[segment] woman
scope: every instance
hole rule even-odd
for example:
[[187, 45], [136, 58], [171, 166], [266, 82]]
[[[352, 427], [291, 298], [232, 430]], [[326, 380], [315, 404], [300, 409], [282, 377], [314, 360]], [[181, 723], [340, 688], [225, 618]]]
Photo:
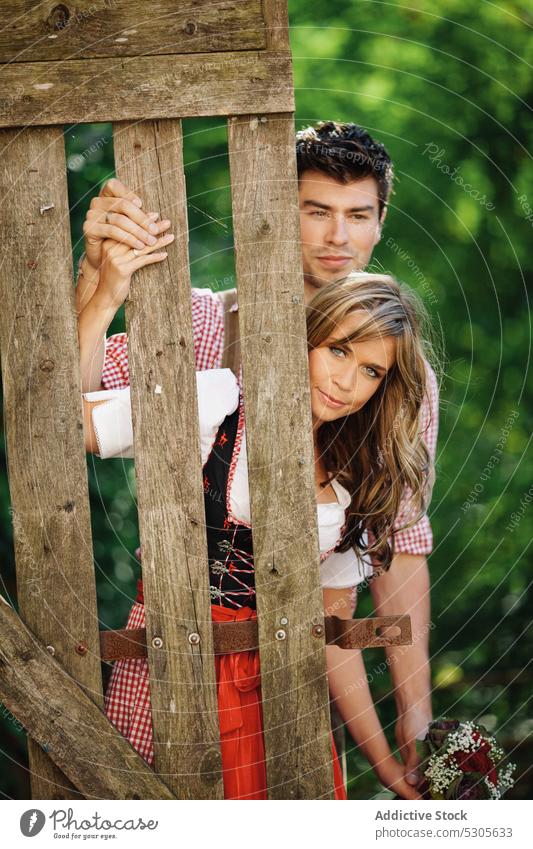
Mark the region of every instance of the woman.
[[[414, 522], [424, 507], [428, 461], [427, 451], [419, 435], [418, 417], [425, 387], [423, 346], [413, 295], [388, 277], [360, 273], [321, 289], [306, 310], [318, 521], [325, 611], [341, 615], [349, 609], [350, 590], [369, 573], [369, 555], [386, 570], [392, 559], [392, 527], [405, 487], [411, 490]], [[252, 546], [242, 404], [237, 379], [226, 369], [198, 373], [198, 396], [213, 619], [252, 618], [255, 614]], [[216, 658], [225, 798], [266, 798], [263, 752], [258, 652], [246, 652]], [[407, 799], [419, 796], [403, 779], [403, 770], [391, 752], [372, 704], [360, 651], [347, 652], [328, 645], [328, 680], [347, 728], [372, 765], [381, 781]], [[125, 660], [115, 664], [106, 698], [107, 715], [149, 763], [153, 757], [147, 664], [145, 660]], [[102, 456], [132, 456], [129, 389], [85, 395], [87, 447]], [[238, 728], [228, 727], [224, 706], [229, 695], [240, 700], [243, 724]], [[126, 297], [128, 287], [117, 273], [108, 278], [104, 272], [99, 284]], [[144, 627], [142, 588], [128, 620], [128, 628]], [[335, 750], [332, 744], [337, 799], [346, 798]], [[350, 655], [353, 688], [339, 685], [346, 656]], [[327, 557], [334, 549], [343, 555], [332, 569]], [[354, 559], [353, 546], [360, 556]]]

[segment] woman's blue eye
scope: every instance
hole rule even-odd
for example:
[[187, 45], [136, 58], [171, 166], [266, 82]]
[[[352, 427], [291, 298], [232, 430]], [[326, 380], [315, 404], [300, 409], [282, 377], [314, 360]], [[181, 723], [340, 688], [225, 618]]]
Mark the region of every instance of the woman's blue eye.
[[[343, 356], [345, 355], [345, 351], [341, 348], [334, 346], [330, 346], [330, 350], [333, 352], [337, 352], [341, 354]], [[334, 355], [337, 356], [337, 353]]]
[[373, 378], [377, 378], [380, 376], [379, 375], [376, 371], [376, 370], [371, 367], [366, 367], [366, 371], [369, 376]]

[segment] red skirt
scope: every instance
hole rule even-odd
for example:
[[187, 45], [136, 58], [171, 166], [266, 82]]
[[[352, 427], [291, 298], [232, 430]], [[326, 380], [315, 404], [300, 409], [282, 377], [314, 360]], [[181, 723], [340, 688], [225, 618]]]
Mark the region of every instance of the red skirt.
[[[225, 799], [267, 799], [260, 678], [259, 652], [255, 650], [215, 655], [222, 766]], [[153, 763], [153, 735], [151, 717], [148, 666], [145, 658], [116, 661], [114, 665], [105, 698], [105, 712], [111, 722], [149, 764]], [[212, 621], [232, 621], [256, 618], [256, 612], [247, 606], [236, 610], [220, 605], [211, 605]], [[342, 773], [333, 738], [331, 734], [332, 757], [334, 773], [335, 799], [347, 799]], [[136, 603], [130, 611], [127, 628], [145, 628], [144, 604]]]

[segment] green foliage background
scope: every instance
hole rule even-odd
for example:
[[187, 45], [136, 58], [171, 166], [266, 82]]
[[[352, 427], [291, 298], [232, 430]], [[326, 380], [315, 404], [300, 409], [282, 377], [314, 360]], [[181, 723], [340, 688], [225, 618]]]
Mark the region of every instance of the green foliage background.
[[[531, 271], [532, 220], [526, 220], [533, 203], [533, 170], [526, 144], [531, 134], [531, 5], [523, 0], [495, 4], [473, 0], [435, 0], [413, 4], [290, 0], [290, 11], [298, 128], [321, 118], [360, 122], [388, 147], [396, 166], [396, 186], [383, 237], [371, 268], [391, 271], [419, 291], [429, 309], [443, 347], [442, 399], [437, 481], [430, 513], [436, 543], [430, 562], [432, 581], [432, 660], [435, 714], [479, 719], [496, 731], [519, 768], [520, 778], [510, 797], [527, 798], [531, 791], [531, 562], [529, 554], [531, 518], [531, 462], [526, 462], [532, 424], [525, 400], [530, 350], [530, 317], [525, 283]], [[231, 214], [224, 121], [207, 119], [184, 121], [193, 285], [224, 289], [234, 284]], [[134, 593], [137, 567], [133, 552], [138, 543], [133, 461], [101, 461], [88, 457], [94, 550], [102, 628], [122, 626]], [[82, 224], [90, 199], [113, 172], [111, 125], [83, 125], [65, 128], [74, 253], [77, 259], [82, 249]], [[29, 798], [25, 736], [3, 712], [1, 791], [10, 798]], [[14, 566], [4, 446], [2, 442], [3, 475], [0, 480], [1, 555], [4, 592], [15, 598]], [[387, 675], [375, 671], [383, 656], [376, 651], [365, 654], [379, 713], [393, 744], [395, 712]], [[349, 754], [350, 798], [386, 796], [357, 750]], [[368, 593], [360, 598], [359, 615], [370, 612]], [[109, 332], [124, 329], [121, 312]], [[471, 187], [472, 197], [457, 181], [459, 174]]]

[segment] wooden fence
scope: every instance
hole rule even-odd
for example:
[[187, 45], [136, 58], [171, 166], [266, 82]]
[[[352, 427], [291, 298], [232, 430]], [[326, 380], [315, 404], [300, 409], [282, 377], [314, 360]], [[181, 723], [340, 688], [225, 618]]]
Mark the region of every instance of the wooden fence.
[[[32, 792], [35, 798], [223, 798], [195, 382], [181, 117], [227, 115], [255, 563], [264, 726], [269, 798], [333, 798], [333, 786], [322, 594], [320, 590], [303, 289], [299, 242], [290, 50], [285, 0], [181, 4], [163, 1], [152, 7], [139, 2], [77, 2], [75, 16], [63, 5], [41, 4], [28, 11], [22, 0], [14, 0], [9, 11], [15, 24], [0, 35], [2, 95], [0, 102], [0, 232], [2, 243], [0, 333], [9, 472], [20, 619], [6, 604], [0, 604], [0, 698], [28, 729]], [[140, 527], [155, 748], [155, 775], [105, 719], [81, 399], [63, 123], [112, 121], [117, 175], [142, 196], [145, 209], [157, 209], [172, 222], [176, 237], [165, 263], [138, 271], [126, 306]], [[281, 627], [287, 638], [274, 638]]]

